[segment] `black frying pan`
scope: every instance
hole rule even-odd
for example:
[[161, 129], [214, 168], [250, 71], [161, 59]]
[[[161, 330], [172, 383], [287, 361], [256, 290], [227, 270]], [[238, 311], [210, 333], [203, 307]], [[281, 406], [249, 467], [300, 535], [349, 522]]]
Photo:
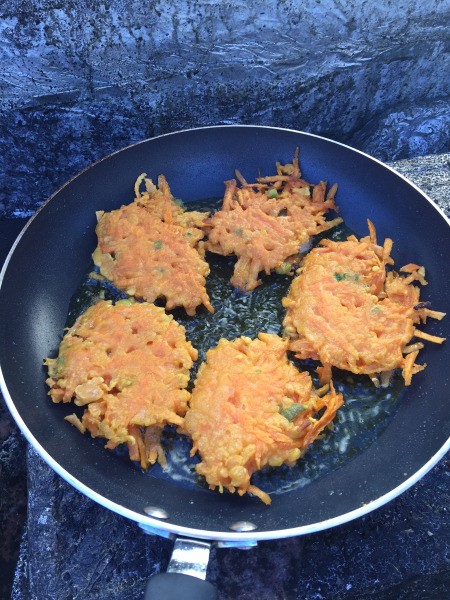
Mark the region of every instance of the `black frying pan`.
[[[423, 299], [430, 300], [435, 309], [446, 311], [449, 295], [449, 221], [421, 191], [391, 169], [360, 152], [320, 137], [295, 131], [253, 126], [222, 126], [185, 131], [148, 140], [118, 152], [92, 165], [60, 189], [33, 217], [19, 237], [4, 266], [1, 277], [0, 298], [0, 359], [3, 395], [22, 432], [52, 468], [76, 488], [104, 506], [140, 523], [151, 531], [242, 545], [255, 541], [299, 535], [331, 527], [360, 516], [388, 502], [421, 478], [449, 449], [449, 344], [437, 348], [429, 344], [419, 357], [429, 366], [413, 378], [413, 386], [404, 392], [390, 421], [377, 439], [355, 457], [304, 486], [276, 495], [269, 509], [256, 498], [210, 492], [200, 487], [184, 486], [169, 478], [145, 475], [117, 454], [104, 450], [99, 442], [81, 434], [62, 419], [64, 407], [53, 405], [48, 398], [42, 359], [56, 353], [68, 312], [69, 302], [88, 268], [95, 244], [95, 210], [110, 210], [130, 201], [135, 177], [143, 171], [153, 178], [164, 172], [175, 195], [187, 202], [223, 195], [223, 181], [232, 177], [236, 167], [251, 181], [259, 173], [272, 174], [275, 161], [289, 162], [297, 145], [301, 150], [301, 164], [304, 177], [313, 183], [325, 178], [339, 184], [337, 202], [347, 225], [359, 235], [367, 235], [367, 217], [375, 223], [380, 240], [388, 236], [395, 240], [393, 256], [398, 267], [412, 261], [426, 266], [429, 284], [422, 292]], [[449, 337], [449, 316], [441, 322], [428, 324], [426, 331]], [[165, 510], [167, 518], [149, 517], [145, 510], [149, 506]], [[252, 523], [253, 531], [236, 531], [230, 528], [239, 522]]]

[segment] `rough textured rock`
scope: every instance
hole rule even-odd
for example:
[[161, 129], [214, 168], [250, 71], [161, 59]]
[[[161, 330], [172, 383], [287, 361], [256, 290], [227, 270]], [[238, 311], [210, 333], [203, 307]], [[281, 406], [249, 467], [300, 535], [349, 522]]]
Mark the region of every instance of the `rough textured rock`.
[[[367, 139], [367, 124], [380, 123], [367, 146], [385, 160], [448, 150], [445, 124], [422, 130], [416, 143], [419, 122], [414, 117], [406, 129], [401, 121], [401, 140], [394, 146], [383, 137], [383, 129], [398, 125], [401, 111], [416, 111], [419, 104], [428, 107], [427, 122], [441, 121], [441, 104], [448, 98], [449, 79], [441, 74], [448, 72], [450, 64], [445, 24], [450, 15], [449, 6], [439, 0], [394, 2], [321, 0], [256, 2], [201, 0], [143, 3], [137, 0], [106, 0], [100, 4], [74, 0], [61, 3], [54, 0], [5, 0], [0, 8], [0, 170], [3, 175], [0, 193], [0, 216], [25, 216], [31, 214], [58, 186], [96, 159], [135, 141], [166, 132], [201, 125], [239, 122], [282, 126], [311, 131], [344, 142], [353, 141], [360, 148]], [[356, 134], [361, 131], [361, 146]]]
[[428, 104], [406, 105], [398, 108], [387, 115], [372, 118], [362, 129], [354, 133], [351, 140], [351, 144], [384, 161], [395, 160], [409, 157], [446, 152], [450, 150], [450, 102], [439, 100]]
[[25, 518], [27, 502], [26, 490], [26, 462], [25, 458], [26, 448], [25, 441], [16, 427], [12, 418], [5, 406], [0, 394], [0, 529], [1, 533], [0, 550], [0, 598], [7, 598], [12, 584], [15, 566], [17, 558], [21, 532]]
[[450, 219], [450, 152], [438, 155], [431, 155], [425, 156], [415, 159], [408, 159], [397, 161], [391, 164], [399, 173], [407, 178], [425, 192], [446, 214]]

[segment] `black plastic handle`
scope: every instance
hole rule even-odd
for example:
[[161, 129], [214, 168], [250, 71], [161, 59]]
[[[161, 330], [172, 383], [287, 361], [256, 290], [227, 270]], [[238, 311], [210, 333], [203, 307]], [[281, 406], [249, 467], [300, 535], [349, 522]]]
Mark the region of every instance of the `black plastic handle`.
[[217, 600], [217, 590], [211, 583], [192, 576], [179, 573], [160, 573], [149, 580], [146, 590], [144, 600]]

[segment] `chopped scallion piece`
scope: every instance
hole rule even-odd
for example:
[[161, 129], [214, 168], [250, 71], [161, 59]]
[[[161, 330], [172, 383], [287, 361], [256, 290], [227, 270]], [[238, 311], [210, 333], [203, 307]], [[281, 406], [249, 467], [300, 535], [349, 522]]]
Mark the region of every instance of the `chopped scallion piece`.
[[186, 208], [183, 202], [180, 198], [172, 197], [172, 201], [177, 205], [184, 210], [186, 209]]
[[277, 198], [278, 196], [278, 191], [275, 189], [273, 188], [266, 191], [266, 195], [270, 198]]
[[293, 421], [300, 413], [306, 410], [306, 408], [303, 404], [295, 403], [280, 412], [280, 414], [284, 417], [289, 421]]
[[117, 305], [130, 306], [134, 304], [136, 304], [135, 303], [134, 299], [130, 298], [128, 299], [122, 299], [118, 300], [115, 304]]
[[360, 278], [359, 274], [355, 273], [339, 273], [335, 272], [333, 275], [336, 281], [353, 281], [358, 282]]
[[276, 269], [276, 273], [282, 275], [288, 275], [291, 270], [291, 264], [288, 262], [284, 262]]

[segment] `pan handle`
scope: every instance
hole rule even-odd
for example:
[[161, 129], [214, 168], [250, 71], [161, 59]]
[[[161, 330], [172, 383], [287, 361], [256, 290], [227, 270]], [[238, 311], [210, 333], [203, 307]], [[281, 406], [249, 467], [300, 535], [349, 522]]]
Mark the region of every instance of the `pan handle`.
[[160, 573], [150, 579], [147, 585], [144, 600], [217, 600], [217, 589], [209, 582], [200, 580], [192, 576], [179, 573]]
[[147, 585], [144, 600], [217, 600], [217, 590], [213, 585], [205, 580], [211, 545], [207, 542], [185, 538], [176, 538], [173, 551], [166, 573], [161, 573], [151, 578]]

